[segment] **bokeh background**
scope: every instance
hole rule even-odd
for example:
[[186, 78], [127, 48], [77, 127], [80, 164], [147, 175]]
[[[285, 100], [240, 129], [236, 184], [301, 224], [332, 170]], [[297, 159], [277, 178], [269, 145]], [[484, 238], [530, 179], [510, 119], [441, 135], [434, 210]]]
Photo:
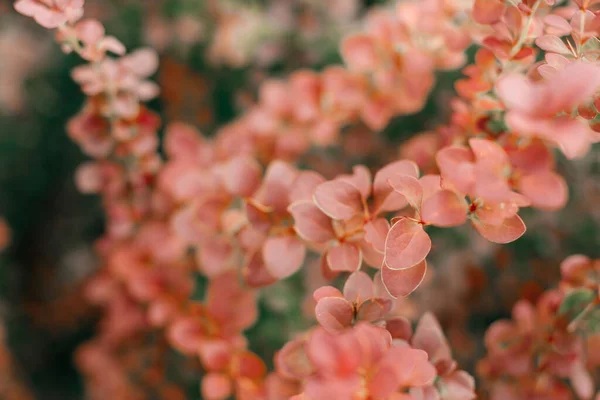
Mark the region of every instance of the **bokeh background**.
[[[77, 346], [93, 335], [99, 312], [84, 302], [81, 288], [97, 268], [92, 242], [103, 232], [103, 215], [99, 198], [79, 194], [74, 185], [74, 170], [85, 158], [66, 135], [65, 123], [82, 105], [85, 98], [70, 77], [70, 70], [81, 62], [76, 56], [63, 54], [49, 32], [12, 10], [12, 0], [0, 0], [0, 214], [10, 226], [10, 244], [0, 255], [0, 317], [4, 330], [0, 362], [0, 399], [12, 393], [14, 399], [83, 399], [83, 384], [74, 366], [73, 355]], [[149, 106], [160, 114], [164, 124], [178, 119], [197, 125], [207, 136], [242, 112], [255, 98], [258, 85], [267, 77], [284, 76], [298, 68], [320, 69], [327, 65], [339, 63], [338, 42], [345, 33], [356, 29], [359, 19], [372, 7], [385, 5], [386, 1], [363, 0], [86, 0], [86, 16], [101, 19], [109, 33], [121, 39], [129, 50], [148, 45], [159, 51], [161, 66], [154, 78], [161, 85], [162, 95]], [[482, 351], [481, 335], [493, 320], [508, 316], [516, 299], [523, 297], [533, 299], [557, 281], [559, 261], [569, 254], [581, 253], [600, 258], [600, 152], [594, 150], [585, 159], [568, 163], [559, 158], [559, 170], [572, 185], [568, 207], [557, 213], [525, 212], [528, 234], [514, 244], [500, 247], [481, 241], [467, 229], [434, 232], [433, 271], [425, 285], [405, 303], [407, 312], [417, 314], [426, 308], [434, 311], [442, 321], [460, 361], [471, 370]], [[346, 143], [344, 164], [333, 154], [316, 152], [310, 156], [322, 161], [324, 171], [338, 171], [355, 163], [396, 157], [403, 143], [419, 132], [433, 129], [447, 119], [454, 83], [460, 72], [440, 73], [437, 85], [425, 109], [417, 115], [397, 119], [383, 132], [372, 136], [369, 155], [355, 151], [351, 140]], [[285, 334], [307, 325], [300, 312], [304, 292], [300, 281], [290, 280], [268, 289], [261, 301], [261, 320], [249, 333], [252, 348], [267, 359], [288, 339]], [[190, 398], [197, 398], [197, 377], [187, 375], [181, 379], [189, 388]], [[234, 43], [224, 51], [221, 42]]]

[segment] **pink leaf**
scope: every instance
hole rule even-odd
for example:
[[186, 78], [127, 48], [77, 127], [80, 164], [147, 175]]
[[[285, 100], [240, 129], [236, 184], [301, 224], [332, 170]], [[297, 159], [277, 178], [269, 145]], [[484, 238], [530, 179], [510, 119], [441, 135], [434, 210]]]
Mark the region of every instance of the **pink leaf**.
[[92, 19], [86, 19], [77, 23], [75, 27], [78, 36], [80, 40], [86, 44], [95, 45], [103, 38], [105, 34], [105, 30], [103, 26], [99, 21]]
[[372, 244], [363, 239], [363, 240], [359, 242], [359, 246], [364, 262], [368, 265], [375, 268], [380, 268], [383, 263], [384, 259], [384, 253], [382, 250], [381, 252], [375, 249]]
[[594, 382], [592, 378], [583, 361], [580, 360], [571, 367], [570, 380], [577, 395], [582, 399], [591, 399], [594, 394]]
[[405, 197], [411, 206], [416, 210], [420, 211], [422, 201], [423, 197], [423, 191], [422, 187], [417, 179], [413, 177], [409, 176], [403, 176], [399, 175], [388, 178], [388, 182], [393, 189], [395, 191]]
[[341, 50], [344, 60], [351, 69], [364, 72], [374, 70], [377, 66], [377, 52], [373, 38], [367, 35], [355, 35], [347, 38], [343, 41]]
[[556, 15], [549, 15], [544, 18], [544, 22], [547, 26], [548, 30], [552, 32], [553, 35], [562, 36], [570, 34], [572, 30], [571, 26], [566, 19], [560, 16]]
[[373, 188], [376, 212], [395, 211], [407, 206], [407, 200], [401, 195], [393, 191], [387, 180], [395, 176], [410, 176], [418, 179], [419, 171], [417, 166], [413, 161], [402, 160], [387, 165], [378, 171], [374, 179]]
[[231, 159], [226, 163], [216, 170], [217, 171], [227, 191], [234, 196], [245, 197], [252, 195], [259, 185], [261, 174], [261, 170], [260, 166], [254, 159], [249, 157], [240, 156]]
[[563, 260], [560, 266], [562, 278], [568, 280], [577, 277], [580, 273], [591, 265], [591, 260], [589, 257], [582, 255], [572, 255]]
[[285, 212], [290, 202], [289, 196], [290, 190], [297, 176], [297, 170], [291, 165], [282, 161], [277, 160], [270, 163], [265, 173], [262, 184], [255, 196], [258, 201], [274, 209], [277, 213], [281, 214]]
[[438, 165], [442, 179], [442, 185], [444, 188], [455, 189], [461, 193], [466, 194], [472, 191], [475, 180], [475, 169], [473, 163], [473, 156], [470, 150], [464, 147], [450, 146], [439, 151], [436, 156], [437, 165]]
[[311, 171], [301, 171], [295, 180], [290, 192], [290, 202], [305, 201], [312, 201], [312, 197], [315, 190], [318, 186], [326, 181], [324, 177], [318, 173]]
[[455, 193], [447, 190], [441, 190], [436, 193], [424, 201], [421, 213], [421, 217], [426, 223], [441, 227], [452, 227], [461, 225], [467, 220], [467, 205], [466, 201]]
[[419, 287], [425, 277], [427, 269], [427, 262], [424, 260], [408, 269], [397, 270], [393, 270], [384, 266], [381, 270], [381, 277], [384, 285], [390, 295], [395, 298], [400, 297], [406, 297]]
[[267, 286], [274, 283], [278, 280], [271, 275], [265, 266], [261, 251], [256, 251], [256, 252], [247, 256], [243, 267], [242, 272], [246, 285], [252, 288], [258, 288]]
[[529, 112], [534, 110], [539, 101], [537, 97], [538, 94], [529, 80], [524, 76], [516, 74], [510, 74], [499, 79], [496, 86], [496, 90], [500, 98], [506, 105], [510, 109], [514, 108], [525, 112]]
[[385, 317], [391, 310], [393, 306], [393, 300], [388, 298], [370, 298], [361, 303], [358, 308], [357, 319], [370, 322], [379, 320]]
[[344, 286], [343, 293], [344, 297], [349, 301], [355, 303], [359, 303], [373, 296], [373, 283], [370, 277], [364, 272], [358, 271], [351, 274], [348, 278]]
[[391, 334], [392, 338], [397, 339], [401, 339], [408, 342], [408, 340], [413, 336], [413, 331], [411, 322], [406, 318], [401, 316], [399, 317], [395, 317], [387, 320], [385, 327]]
[[285, 278], [295, 273], [301, 266], [305, 257], [306, 249], [303, 243], [293, 236], [283, 236], [281, 237], [272, 237], [268, 238], [263, 247], [263, 258], [268, 271], [275, 277], [281, 279]]
[[384, 253], [385, 249], [385, 241], [390, 228], [388, 221], [384, 218], [378, 218], [365, 224], [363, 228], [365, 232], [365, 240], [372, 245], [375, 250], [379, 252]]
[[336, 237], [333, 229], [331, 219], [320, 210], [314, 203], [307, 201], [292, 203], [288, 209], [294, 220], [294, 228], [297, 234], [305, 240], [317, 243], [323, 243]]
[[431, 249], [431, 240], [421, 225], [410, 220], [406, 219], [401, 219], [392, 226], [388, 234], [385, 245], [385, 263], [390, 269], [399, 270], [410, 268], [423, 261]]
[[429, 356], [429, 360], [434, 363], [445, 360], [450, 361], [452, 360], [450, 347], [439, 323], [433, 314], [427, 311], [421, 318], [418, 323], [411, 341], [413, 347], [424, 350]]
[[519, 191], [531, 200], [532, 206], [547, 210], [558, 210], [562, 208], [566, 205], [568, 198], [568, 189], [564, 179], [559, 175], [551, 171], [546, 171], [524, 176], [519, 181]]
[[132, 72], [140, 77], [148, 77], [154, 73], [158, 69], [159, 61], [158, 55], [155, 50], [148, 48], [144, 48], [135, 51], [121, 59], [124, 65], [128, 67]]
[[569, 49], [559, 37], [552, 35], [543, 35], [545, 36], [538, 37], [535, 41], [536, 45], [542, 49], [549, 52], [566, 55], [570, 55], [571, 51]]
[[213, 372], [206, 375], [202, 378], [201, 392], [204, 399], [211, 400], [223, 400], [228, 398], [233, 391], [232, 382], [228, 375], [224, 373], [217, 373]]
[[319, 300], [315, 309], [316, 318], [323, 328], [330, 332], [334, 332], [339, 331], [351, 325], [354, 315], [353, 305], [344, 298], [334, 297], [324, 297]]
[[513, 217], [506, 219], [499, 225], [491, 225], [478, 222], [474, 223], [475, 227], [482, 236], [492, 242], [497, 243], [504, 244], [512, 242], [518, 239], [525, 233], [526, 229], [525, 225], [522, 220], [518, 215], [513, 216]]
[[502, 147], [496, 143], [490, 140], [473, 138], [469, 140], [469, 144], [477, 161], [478, 165], [483, 165], [489, 168], [499, 168], [503, 167], [509, 163], [508, 156]]
[[362, 256], [360, 251], [357, 246], [351, 243], [341, 243], [341, 244], [330, 249], [327, 254], [327, 262], [330, 268], [334, 271], [344, 271], [353, 272], [359, 269], [362, 261]]
[[340, 176], [337, 180], [341, 180], [349, 183], [356, 187], [360, 192], [363, 199], [367, 199], [371, 193], [371, 173], [366, 167], [362, 165], [357, 166], [353, 167], [353, 175], [344, 175]]
[[313, 198], [315, 203], [325, 214], [334, 219], [342, 220], [346, 220], [350, 219], [362, 210], [362, 199], [360, 191], [353, 185], [347, 182], [339, 180], [335, 180], [321, 184], [316, 189]]
[[498, 21], [504, 12], [506, 7], [502, 1], [496, 0], [475, 0], [473, 7], [473, 19], [477, 22], [481, 24], [491, 24]]
[[344, 298], [344, 295], [336, 288], [332, 286], [322, 286], [314, 291], [313, 295], [313, 299], [317, 302], [321, 299], [325, 297], [337, 297]]

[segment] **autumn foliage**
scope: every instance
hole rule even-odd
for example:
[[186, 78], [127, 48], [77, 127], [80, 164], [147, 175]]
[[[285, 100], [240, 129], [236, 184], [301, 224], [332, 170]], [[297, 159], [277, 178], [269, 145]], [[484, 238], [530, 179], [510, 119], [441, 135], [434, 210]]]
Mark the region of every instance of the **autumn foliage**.
[[[133, 378], [142, 368], [136, 354], [173, 349], [186, 356], [186, 367], [199, 378], [202, 399], [309, 400], [468, 400], [478, 398], [497, 400], [544, 400], [593, 399], [599, 389], [600, 345], [600, 261], [574, 254], [561, 263], [561, 281], [538, 297], [517, 302], [510, 320], [495, 320], [484, 335], [484, 355], [475, 365], [460, 365], [434, 313], [411, 308], [411, 296], [433, 273], [427, 259], [444, 247], [436, 243], [440, 231], [465, 230], [471, 240], [508, 244], [528, 234], [522, 210], [551, 214], [564, 208], [569, 200], [569, 177], [560, 173], [556, 163], [575, 163], [593, 151], [600, 138], [600, 1], [590, 0], [403, 0], [368, 11], [338, 45], [343, 64], [294, 71], [283, 77], [263, 77], [255, 98], [238, 117], [207, 137], [191, 124], [163, 120], [145, 104], [159, 95], [160, 87], [151, 79], [159, 67], [159, 54], [148, 48], [130, 51], [97, 20], [84, 18], [84, 0], [17, 0], [14, 9], [54, 32], [63, 51], [76, 53], [86, 62], [72, 70], [72, 77], [87, 97], [84, 107], [69, 121], [65, 131], [90, 159], [76, 170], [76, 184], [81, 192], [101, 196], [107, 227], [94, 246], [101, 267], [85, 288], [86, 300], [104, 310], [95, 337], [78, 348], [76, 361], [90, 399], [141, 399], [149, 389], [165, 400], [186, 397], [168, 378]], [[263, 291], [301, 274], [306, 278], [303, 308], [313, 326], [284, 339], [287, 343], [270, 360], [251, 350], [245, 334], [261, 316], [257, 303]], [[393, 119], [420, 112], [425, 106], [441, 71], [460, 70], [453, 98], [443, 99], [449, 111], [445, 124], [412, 137], [392, 156], [369, 145]], [[251, 18], [222, 18], [210, 52], [214, 63], [246, 64], [258, 62], [236, 47]], [[357, 140], [366, 161], [357, 164], [347, 153], [349, 140]], [[341, 151], [342, 169], [326, 163], [327, 151]], [[133, 343], [130, 338], [152, 332], [152, 344]], [[205, 286], [201, 298], [192, 298], [201, 280]]]

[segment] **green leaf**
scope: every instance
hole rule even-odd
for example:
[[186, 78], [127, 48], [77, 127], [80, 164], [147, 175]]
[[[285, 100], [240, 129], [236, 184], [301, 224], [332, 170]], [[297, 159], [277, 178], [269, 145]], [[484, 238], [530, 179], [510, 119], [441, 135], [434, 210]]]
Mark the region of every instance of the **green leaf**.
[[567, 315], [570, 319], [574, 319], [583, 312], [586, 307], [596, 298], [596, 294], [594, 291], [587, 289], [578, 289], [568, 294], [563, 301], [559, 309], [559, 314]]

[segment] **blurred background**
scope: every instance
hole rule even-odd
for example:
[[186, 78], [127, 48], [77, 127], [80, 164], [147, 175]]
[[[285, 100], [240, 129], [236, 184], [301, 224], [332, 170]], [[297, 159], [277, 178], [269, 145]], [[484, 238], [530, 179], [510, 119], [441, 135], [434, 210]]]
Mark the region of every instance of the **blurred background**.
[[[66, 135], [65, 124], [81, 107], [85, 98], [70, 77], [70, 70], [81, 62], [76, 56], [63, 54], [49, 32], [12, 10], [12, 0], [0, 0], [0, 213], [9, 228], [0, 227], [0, 246], [7, 245], [0, 255], [0, 317], [3, 328], [3, 345], [0, 351], [0, 399], [83, 399], [83, 384], [72, 361], [76, 347], [93, 335], [99, 312], [82, 300], [82, 287], [97, 268], [92, 242], [103, 233], [103, 215], [99, 199], [78, 193], [74, 185], [74, 170], [85, 158]], [[371, 9], [389, 2], [378, 0], [86, 0], [86, 16], [101, 19], [110, 34], [119, 38], [129, 50], [148, 45], [159, 51], [161, 67], [155, 78], [161, 87], [162, 95], [149, 106], [160, 114], [164, 124], [178, 119], [193, 124], [209, 137], [216, 129], [242, 112], [255, 99], [257, 86], [267, 77], [284, 76], [301, 67], [316, 69], [341, 62], [337, 47], [343, 34], [356, 30], [362, 16]], [[600, 258], [600, 152], [592, 151], [586, 159], [568, 163], [560, 159], [559, 169], [573, 185], [568, 207], [557, 213], [525, 212], [529, 234], [511, 245], [500, 247], [473, 238], [468, 229], [434, 232], [433, 277], [407, 302], [407, 309], [418, 315], [423, 309], [433, 309], [443, 322], [460, 360], [472, 369], [474, 360], [482, 351], [480, 337], [490, 322], [509, 315], [515, 300], [523, 296], [532, 300], [558, 279], [558, 263], [568, 254], [581, 253]], [[383, 133], [372, 139], [374, 157], [393, 158], [412, 135], [435, 128], [447, 119], [454, 82], [461, 72], [441, 73], [431, 100], [420, 114], [395, 120]], [[286, 341], [281, 331], [303, 325], [284, 307], [300, 307], [303, 291], [292, 282], [270, 288], [261, 305], [261, 319], [249, 335], [255, 349], [266, 358]], [[194, 376], [189, 381], [191, 393], [198, 393]], [[334, 170], [340, 166], [333, 162], [323, 167]], [[352, 143], [344, 150], [352, 155]], [[363, 160], [359, 155], [350, 162]]]

